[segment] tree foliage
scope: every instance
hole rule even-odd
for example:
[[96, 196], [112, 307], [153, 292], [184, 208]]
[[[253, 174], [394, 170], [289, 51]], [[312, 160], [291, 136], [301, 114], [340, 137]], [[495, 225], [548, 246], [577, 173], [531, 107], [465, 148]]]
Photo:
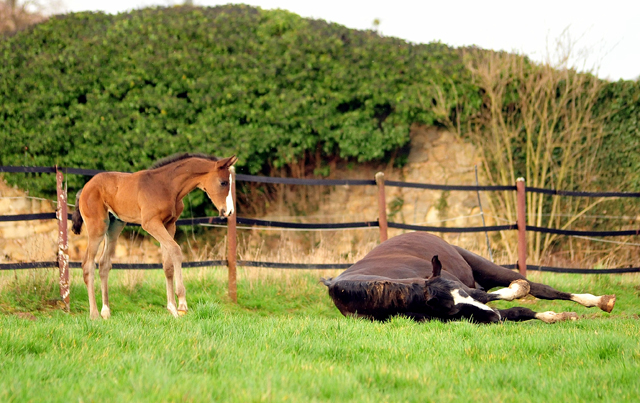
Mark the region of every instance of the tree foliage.
[[617, 190], [635, 192], [640, 192], [640, 81], [627, 81], [621, 80], [617, 82], [607, 83], [604, 87], [597, 104], [598, 113], [605, 115], [605, 128], [602, 146], [599, 153], [599, 165], [603, 167], [604, 174], [599, 179], [600, 186], [606, 188], [614, 184]]
[[[317, 20], [308, 20], [283, 10], [267, 11], [245, 6], [225, 6], [213, 8], [182, 7], [145, 9], [115, 16], [98, 13], [81, 13], [59, 16], [0, 42], [0, 115], [1, 163], [5, 165], [54, 165], [128, 171], [147, 168], [154, 160], [176, 152], [195, 151], [224, 156], [238, 154], [240, 171], [252, 173], [265, 172], [270, 167], [283, 167], [310, 152], [360, 161], [379, 159], [408, 143], [411, 123], [435, 124], [440, 119], [433, 87], [453, 92], [472, 110], [479, 100], [456, 51], [439, 43], [416, 45], [368, 31], [358, 31]], [[53, 178], [30, 178], [29, 189], [39, 193], [52, 190]], [[70, 187], [81, 187], [83, 178], [71, 178]]]

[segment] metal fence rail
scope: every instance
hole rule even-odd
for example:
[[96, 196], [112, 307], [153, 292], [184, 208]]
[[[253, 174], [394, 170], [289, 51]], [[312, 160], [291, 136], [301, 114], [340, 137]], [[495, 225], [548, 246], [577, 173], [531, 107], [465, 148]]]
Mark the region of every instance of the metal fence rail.
[[[379, 218], [375, 221], [339, 223], [298, 223], [237, 217], [235, 213], [228, 218], [216, 217], [206, 217], [179, 219], [176, 225], [226, 225], [228, 230], [228, 251], [227, 260], [183, 262], [183, 267], [227, 266], [229, 270], [229, 295], [236, 301], [235, 276], [236, 266], [290, 269], [311, 269], [318, 270], [347, 268], [352, 264], [313, 264], [266, 262], [237, 260], [236, 241], [237, 237], [236, 224], [260, 227], [307, 230], [334, 230], [379, 227], [381, 241], [387, 240], [387, 228], [446, 233], [466, 233], [517, 230], [519, 234], [518, 249], [518, 264], [503, 266], [512, 269], [517, 268], [525, 276], [527, 270], [561, 273], [604, 274], [635, 273], [640, 272], [640, 267], [608, 269], [581, 269], [526, 265], [526, 231], [576, 236], [626, 236], [640, 235], [640, 229], [621, 231], [587, 231], [565, 230], [526, 225], [524, 202], [526, 191], [556, 196], [585, 197], [619, 197], [640, 198], [640, 193], [604, 192], [581, 192], [536, 188], [525, 188], [523, 180], [518, 180], [515, 186], [477, 186], [445, 185], [389, 181], [385, 181], [382, 173], [377, 174], [375, 180], [339, 180], [283, 178], [237, 174], [233, 171], [234, 178], [232, 191], [235, 204], [235, 181], [261, 183], [312, 186], [378, 186]], [[385, 186], [419, 189], [457, 191], [516, 191], [518, 198], [518, 221], [512, 224], [496, 226], [466, 227], [439, 227], [387, 222], [385, 191]], [[60, 235], [57, 261], [0, 264], [0, 270], [8, 270], [59, 267], [61, 279], [61, 295], [68, 304], [68, 268], [80, 268], [80, 262], [69, 262], [67, 251], [67, 220], [72, 218], [67, 211], [66, 191], [62, 187], [64, 173], [91, 176], [105, 171], [88, 169], [53, 167], [0, 166], [0, 172], [15, 173], [55, 173], [57, 177], [58, 207], [57, 212], [0, 216], [0, 222], [57, 219], [59, 223]], [[162, 269], [162, 263], [113, 263], [112, 269]], [[128, 223], [131, 227], [140, 225]]]

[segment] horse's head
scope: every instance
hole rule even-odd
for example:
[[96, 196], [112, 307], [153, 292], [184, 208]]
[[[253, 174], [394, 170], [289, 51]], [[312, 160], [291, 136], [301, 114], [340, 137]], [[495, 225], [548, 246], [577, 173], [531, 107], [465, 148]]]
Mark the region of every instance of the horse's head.
[[213, 203], [219, 211], [221, 216], [227, 217], [233, 214], [234, 211], [232, 193], [232, 178], [230, 169], [237, 160], [236, 155], [215, 161], [215, 167], [207, 176], [205, 181], [201, 184], [201, 188], [205, 191]]

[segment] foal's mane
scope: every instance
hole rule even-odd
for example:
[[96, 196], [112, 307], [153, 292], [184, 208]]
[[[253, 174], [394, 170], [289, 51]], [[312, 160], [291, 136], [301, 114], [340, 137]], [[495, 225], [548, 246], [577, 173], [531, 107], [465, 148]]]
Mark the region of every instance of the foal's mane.
[[156, 169], [167, 165], [175, 162], [190, 158], [200, 158], [209, 160], [216, 161], [220, 160], [217, 157], [201, 153], [177, 153], [166, 157], [165, 157], [155, 162], [151, 165], [149, 169]]

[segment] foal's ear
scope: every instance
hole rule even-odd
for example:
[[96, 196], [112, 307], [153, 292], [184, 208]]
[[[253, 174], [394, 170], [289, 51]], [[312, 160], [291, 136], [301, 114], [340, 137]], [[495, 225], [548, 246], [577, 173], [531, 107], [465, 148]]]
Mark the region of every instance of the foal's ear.
[[238, 158], [234, 155], [233, 156], [219, 160], [218, 163], [219, 164], [218, 169], [227, 169], [229, 168], [237, 162]]
[[440, 261], [439, 260], [438, 255], [434, 255], [431, 261], [433, 269], [433, 272], [431, 277], [429, 278], [435, 278], [440, 276], [441, 274], [442, 266]]

